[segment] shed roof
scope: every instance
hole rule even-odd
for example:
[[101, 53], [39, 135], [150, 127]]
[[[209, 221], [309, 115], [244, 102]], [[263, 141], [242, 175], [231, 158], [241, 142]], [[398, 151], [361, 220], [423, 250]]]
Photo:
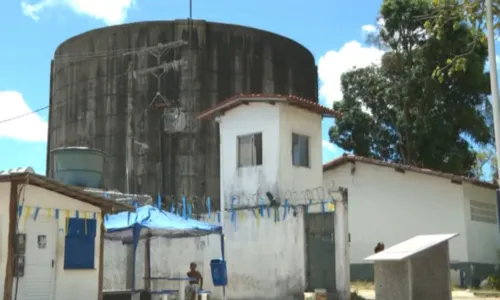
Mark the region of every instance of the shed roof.
[[320, 114], [324, 116], [337, 117], [341, 116], [340, 113], [321, 105], [316, 102], [303, 98], [291, 95], [261, 94], [238, 94], [219, 103], [213, 107], [197, 115], [199, 119], [208, 119], [224, 113], [239, 106], [254, 102], [268, 103], [273, 104], [279, 102], [285, 103], [295, 107], [309, 111], [313, 113]]
[[397, 163], [387, 162], [371, 158], [364, 157], [360, 156], [356, 156], [344, 154], [344, 155], [338, 158], [324, 164], [323, 167], [323, 172], [334, 169], [347, 163], [360, 162], [384, 167], [388, 167], [404, 171], [408, 171], [449, 179], [454, 182], [457, 183], [467, 182], [471, 184], [484, 187], [493, 189], [497, 189], [498, 187], [497, 183], [483, 181], [477, 179], [455, 174], [442, 172], [424, 168], [420, 168], [415, 166], [401, 164]]
[[105, 212], [122, 211], [124, 210], [129, 211], [133, 211], [134, 207], [130, 205], [118, 202], [111, 199], [108, 199], [101, 196], [93, 195], [78, 188], [70, 186], [44, 176], [28, 172], [0, 172], [0, 182], [16, 182], [20, 184], [27, 184], [40, 187], [78, 200], [99, 207]]
[[364, 260], [375, 261], [397, 261], [401, 260], [406, 259], [416, 254], [431, 248], [441, 243], [449, 240], [459, 235], [458, 233], [454, 233], [450, 234], [419, 235], [412, 238], [382, 251], [365, 258]]

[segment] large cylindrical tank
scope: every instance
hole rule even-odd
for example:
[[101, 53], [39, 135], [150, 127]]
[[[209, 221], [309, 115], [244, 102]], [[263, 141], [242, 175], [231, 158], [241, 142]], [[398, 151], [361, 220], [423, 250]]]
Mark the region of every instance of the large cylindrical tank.
[[[93, 30], [71, 38], [57, 47], [51, 70], [51, 79], [47, 176], [53, 176], [53, 165], [50, 150], [60, 147], [82, 146], [103, 150], [106, 154], [103, 179], [105, 187], [125, 192], [175, 195], [177, 200], [182, 194], [192, 197], [210, 196], [216, 204], [219, 196], [219, 142], [218, 127], [215, 122], [196, 120], [197, 113], [211, 107], [220, 101], [240, 93], [260, 93], [291, 94], [317, 101], [317, 70], [313, 55], [301, 45], [287, 38], [268, 32], [246, 27], [195, 20], [190, 28], [187, 20], [175, 20], [126, 24]], [[166, 73], [158, 77], [141, 71], [158, 65], [158, 57], [149, 51], [137, 50], [178, 40], [189, 42], [187, 46], [168, 51], [159, 56], [161, 63], [181, 58], [187, 61], [187, 66]], [[155, 97], [157, 92], [169, 102], [181, 107], [162, 120], [163, 111], [150, 104], [162, 103], [161, 97]], [[161, 126], [166, 130], [160, 140]]]
[[102, 188], [102, 177], [105, 155], [102, 151], [85, 147], [66, 147], [62, 148], [57, 148], [51, 151], [51, 155], [53, 163], [53, 178], [65, 184], [83, 187], [96, 188]]

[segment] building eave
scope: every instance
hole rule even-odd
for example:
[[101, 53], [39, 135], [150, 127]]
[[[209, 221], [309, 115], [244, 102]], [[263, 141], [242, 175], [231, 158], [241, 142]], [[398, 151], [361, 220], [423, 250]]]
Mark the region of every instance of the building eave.
[[437, 171], [408, 165], [386, 162], [379, 160], [365, 157], [348, 155], [344, 155], [340, 157], [324, 164], [323, 165], [323, 172], [335, 169], [347, 163], [354, 163], [358, 162], [363, 163], [384, 167], [392, 168], [398, 171], [406, 171], [418, 173], [448, 179], [454, 183], [460, 184], [466, 182], [473, 185], [497, 190], [499, 186], [497, 184], [459, 175]]

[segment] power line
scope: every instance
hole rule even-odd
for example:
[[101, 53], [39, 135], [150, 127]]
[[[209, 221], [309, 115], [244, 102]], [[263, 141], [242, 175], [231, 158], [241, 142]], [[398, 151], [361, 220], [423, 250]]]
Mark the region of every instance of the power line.
[[42, 107], [30, 112], [20, 115], [6, 119], [2, 120], [0, 120], [0, 124], [3, 123], [11, 121], [24, 117], [31, 115], [49, 108], [49, 106], [44, 106], [46, 107]]

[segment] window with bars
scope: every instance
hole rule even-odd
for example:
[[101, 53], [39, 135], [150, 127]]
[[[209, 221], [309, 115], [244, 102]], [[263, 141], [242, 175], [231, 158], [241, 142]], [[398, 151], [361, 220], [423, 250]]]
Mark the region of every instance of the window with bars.
[[309, 152], [309, 138], [308, 136], [292, 133], [292, 162], [293, 166], [310, 167]]
[[253, 134], [238, 136], [238, 167], [257, 166], [262, 165], [262, 133], [255, 133]]

